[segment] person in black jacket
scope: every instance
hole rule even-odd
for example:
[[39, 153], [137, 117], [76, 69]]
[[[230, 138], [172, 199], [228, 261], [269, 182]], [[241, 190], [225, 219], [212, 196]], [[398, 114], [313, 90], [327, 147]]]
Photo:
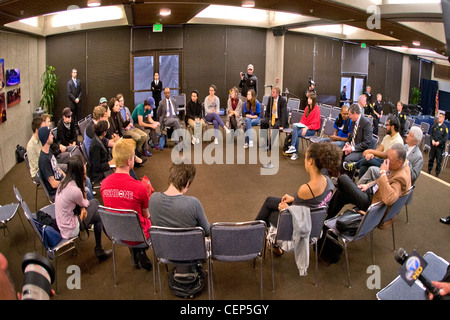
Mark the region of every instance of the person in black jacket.
[[192, 136], [192, 144], [196, 144], [200, 143], [201, 139], [202, 133], [205, 127], [204, 114], [204, 108], [198, 99], [198, 94], [199, 94], [197, 90], [193, 90], [191, 93], [191, 99], [187, 102], [186, 109], [185, 122]]
[[111, 165], [113, 165], [113, 160], [110, 160], [109, 153], [102, 141], [105, 136], [108, 129], [108, 122], [104, 120], [100, 120], [95, 126], [95, 135], [90, 145], [89, 150], [89, 164], [88, 175], [92, 182], [96, 183], [101, 182], [104, 178], [112, 173]]
[[161, 95], [163, 88], [162, 82], [160, 81], [159, 77], [159, 73], [155, 73], [154, 75], [154, 79], [151, 84], [152, 97], [153, 97], [155, 101], [155, 105], [154, 114], [157, 114], [157, 109], [161, 100]]
[[242, 99], [246, 100], [248, 90], [253, 89], [255, 92], [255, 96], [257, 96], [258, 81], [257, 77], [253, 74], [254, 70], [254, 66], [250, 63], [247, 68], [247, 74], [241, 71], [240, 75], [241, 79], [239, 84], [239, 88], [241, 88], [241, 95]]
[[445, 111], [439, 111], [438, 121], [434, 123], [431, 129], [431, 135], [430, 140], [431, 140], [429, 157], [428, 168], [428, 173], [430, 174], [434, 164], [434, 160], [436, 159], [435, 177], [438, 177], [441, 169], [441, 165], [446, 144], [448, 137], [448, 129], [444, 122], [445, 118]]
[[57, 125], [57, 140], [63, 145], [67, 147], [70, 146], [75, 146], [77, 141], [77, 135], [74, 122], [72, 120], [72, 114], [71, 109], [67, 107], [62, 111], [63, 117], [59, 121]]

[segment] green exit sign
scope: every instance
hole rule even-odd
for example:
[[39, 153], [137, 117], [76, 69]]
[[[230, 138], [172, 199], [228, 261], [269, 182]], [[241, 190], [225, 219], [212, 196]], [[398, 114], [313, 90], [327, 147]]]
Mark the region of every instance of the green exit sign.
[[163, 25], [158, 23], [159, 24], [154, 24], [153, 27], [153, 32], [162, 32], [163, 30]]
[[365, 43], [361, 43], [361, 48], [366, 48], [366, 44]]

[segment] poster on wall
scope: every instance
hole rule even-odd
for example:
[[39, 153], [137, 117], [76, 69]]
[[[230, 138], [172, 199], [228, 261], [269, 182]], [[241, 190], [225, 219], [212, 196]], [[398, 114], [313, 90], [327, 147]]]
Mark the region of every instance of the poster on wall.
[[12, 107], [17, 104], [20, 103], [21, 99], [21, 90], [20, 88], [16, 88], [7, 92], [7, 104], [8, 108]]
[[1, 89], [5, 86], [4, 69], [4, 59], [0, 59], [0, 89]]
[[0, 124], [6, 121], [6, 104], [5, 93], [3, 92], [1, 93], [0, 94]]
[[20, 69], [8, 69], [10, 70], [6, 70], [6, 86], [13, 86], [19, 84], [20, 84]]

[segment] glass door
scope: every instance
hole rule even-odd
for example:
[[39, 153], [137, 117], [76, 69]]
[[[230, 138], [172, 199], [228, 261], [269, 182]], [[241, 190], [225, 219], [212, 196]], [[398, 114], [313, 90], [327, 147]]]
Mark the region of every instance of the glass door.
[[[147, 54], [135, 55], [133, 58], [133, 64], [132, 68], [133, 72], [133, 82], [134, 102], [135, 106], [139, 104], [152, 95], [151, 88], [151, 84], [155, 72], [158, 72], [164, 88], [168, 86], [171, 90], [171, 96], [178, 95], [181, 89], [181, 78], [180, 74], [181, 66], [181, 53], [177, 52], [173, 53], [153, 52]], [[161, 95], [163, 96], [163, 91]]]

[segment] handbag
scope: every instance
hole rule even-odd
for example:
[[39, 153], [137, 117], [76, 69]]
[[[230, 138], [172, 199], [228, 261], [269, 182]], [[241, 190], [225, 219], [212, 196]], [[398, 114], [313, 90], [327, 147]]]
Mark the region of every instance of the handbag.
[[357, 230], [363, 218], [363, 215], [350, 209], [348, 209], [342, 213], [337, 219], [336, 224], [336, 229], [342, 234], [348, 236], [355, 236]]
[[62, 238], [59, 232], [52, 227], [48, 225], [43, 224], [37, 220], [33, 218], [33, 221], [37, 229], [41, 235], [43, 242], [44, 245], [48, 253], [48, 255], [50, 259], [54, 259], [54, 248], [61, 242]]

